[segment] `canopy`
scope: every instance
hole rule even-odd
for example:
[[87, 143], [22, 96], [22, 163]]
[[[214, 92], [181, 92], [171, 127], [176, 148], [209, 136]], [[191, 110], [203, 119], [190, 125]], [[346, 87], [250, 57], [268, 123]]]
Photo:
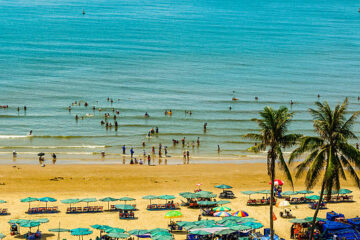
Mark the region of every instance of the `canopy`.
[[122, 239], [130, 237], [130, 235], [125, 233], [121, 233], [114, 232], [107, 234], [109, 237], [114, 238], [122, 238]]
[[126, 201], [124, 202], [129, 201], [135, 201], [136, 199], [135, 198], [127, 197], [123, 197], [117, 200], [122, 201]]
[[246, 222], [242, 224], [242, 225], [250, 227], [253, 229], [258, 229], [263, 227], [264, 226], [260, 223], [256, 222]]
[[244, 211], [238, 211], [234, 213], [233, 212], [232, 216], [245, 217], [249, 216], [248, 215], [248, 213]]
[[183, 216], [181, 212], [176, 210], [174, 211], [170, 211], [165, 214], [165, 218], [179, 218]]
[[134, 210], [135, 208], [133, 206], [129, 205], [121, 204], [117, 204], [119, 205], [115, 205], [115, 208], [123, 210]]
[[241, 225], [236, 225], [238, 226], [234, 226], [230, 227], [230, 229], [238, 231], [244, 231], [252, 229], [250, 228], [252, 227]]
[[216, 185], [215, 188], [224, 189], [231, 189], [232, 187], [228, 185], [222, 184], [220, 185]]
[[149, 231], [152, 235], [153, 234], [160, 232], [165, 232], [169, 233], [169, 231], [167, 229], [163, 228], [154, 228], [156, 229], [152, 229]]
[[170, 200], [177, 198], [176, 197], [172, 195], [162, 195], [157, 197], [159, 198], [157, 199]]
[[56, 233], [63, 232], [69, 232], [70, 230], [71, 229], [57, 228], [53, 228], [55, 229], [50, 229], [47, 231], [52, 232], [58, 232]]
[[270, 190], [259, 190], [261, 191], [257, 191], [256, 193], [261, 194], [270, 194], [271, 193]]
[[217, 196], [217, 195], [207, 191], [202, 191], [195, 193], [196, 197], [199, 198], [213, 198]]
[[128, 231], [129, 234], [134, 235], [142, 235], [147, 234], [150, 232], [147, 230], [136, 229]]
[[118, 199], [110, 197], [106, 197], [101, 199], [98, 201], [107, 202], [118, 201]]
[[40, 223], [45, 223], [49, 222], [49, 219], [45, 218], [41, 218], [39, 219], [33, 220], [31, 221], [36, 221]]
[[258, 193], [255, 191], [242, 191], [241, 193], [246, 195], [250, 195]]
[[54, 198], [48, 197], [45, 197], [37, 199], [41, 202], [54, 202], [58, 201]]
[[232, 202], [225, 200], [219, 200], [221, 201], [217, 201], [218, 206], [219, 205], [222, 205], [227, 204]]
[[337, 192], [340, 194], [348, 194], [352, 193], [352, 191], [348, 189], [341, 189]]
[[21, 202], [31, 202], [38, 201], [38, 199], [36, 198], [30, 197], [26, 197], [28, 198], [21, 199]]
[[226, 207], [220, 206], [222, 207], [216, 207], [212, 209], [217, 212], [223, 211], [228, 212], [226, 211], [231, 211], [231, 208], [227, 207]]
[[126, 231], [124, 229], [120, 228], [109, 228], [105, 229], [105, 232], [108, 233], [123, 233]]
[[80, 202], [80, 200], [78, 199], [64, 199], [66, 200], [61, 200], [62, 203], [67, 204], [72, 204]]
[[197, 198], [198, 196], [194, 193], [184, 193], [179, 196], [181, 196], [188, 199]]

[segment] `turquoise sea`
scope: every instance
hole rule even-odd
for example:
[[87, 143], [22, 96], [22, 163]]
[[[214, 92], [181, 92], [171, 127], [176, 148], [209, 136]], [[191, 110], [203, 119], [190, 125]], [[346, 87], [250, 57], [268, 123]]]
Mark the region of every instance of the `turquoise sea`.
[[[318, 99], [317, 95], [333, 104], [343, 101], [345, 97], [350, 97], [350, 111], [360, 110], [360, 103], [357, 99], [360, 93], [360, 1], [308, 0], [273, 1], [227, 0], [133, 0], [129, 1], [101, 0], [65, 0], [61, 1], [47, 0], [0, 0], [0, 105], [9, 105], [9, 109], [0, 109], [0, 159], [8, 159], [14, 149], [20, 154], [29, 154], [29, 160], [37, 159], [30, 154], [40, 152], [54, 152], [71, 160], [74, 152], [85, 159], [95, 156], [102, 151], [114, 156], [121, 153], [121, 145], [134, 146], [136, 154], [142, 154], [141, 142], [146, 141], [146, 152], [150, 151], [151, 145], [168, 145], [169, 155], [180, 156], [183, 150], [180, 145], [173, 148], [171, 139], [194, 141], [199, 135], [201, 142], [200, 148], [190, 146], [191, 156], [217, 156], [217, 144], [221, 146], [221, 156], [232, 158], [250, 154], [245, 151], [252, 144], [240, 136], [256, 130], [256, 125], [250, 121], [266, 105], [276, 107], [283, 105], [290, 107], [290, 100], [294, 101], [292, 108], [296, 115], [290, 131], [312, 134], [311, 117], [307, 110]], [[118, 131], [100, 126], [105, 112], [112, 114], [112, 108], [120, 111]], [[150, 127], [159, 126], [160, 133], [152, 138], [144, 138]], [[70, 114], [66, 108], [76, 101], [88, 101], [90, 107], [74, 106]], [[166, 109], [172, 109], [172, 117], [163, 115]], [[207, 133], [203, 132], [203, 122], [209, 123]], [[74, 115], [85, 116], [76, 123]], [[26, 113], [21, 109], [18, 113], [17, 106], [27, 107]], [[103, 108], [101, 112], [92, 110], [92, 106]], [[144, 119], [144, 112], [150, 113], [150, 118]], [[184, 110], [192, 110], [192, 115], [186, 115]], [[107, 97], [115, 99], [113, 104], [107, 101]], [[33, 129], [33, 137], [26, 136]], [[360, 130], [357, 124], [355, 132], [359, 134]], [[240, 100], [231, 101], [234, 96]]]

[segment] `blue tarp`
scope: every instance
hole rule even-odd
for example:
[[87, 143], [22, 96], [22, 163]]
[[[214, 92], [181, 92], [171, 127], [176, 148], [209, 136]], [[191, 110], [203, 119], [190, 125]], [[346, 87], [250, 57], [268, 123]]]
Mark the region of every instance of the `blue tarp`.
[[327, 220], [331, 221], [335, 221], [336, 218], [344, 218], [344, 215], [339, 213], [337, 213], [333, 211], [329, 212], [328, 211], [326, 218]]
[[334, 231], [343, 229], [352, 228], [352, 226], [351, 225], [338, 222], [332, 221], [326, 221], [326, 223], [322, 226], [324, 227], [324, 231]]

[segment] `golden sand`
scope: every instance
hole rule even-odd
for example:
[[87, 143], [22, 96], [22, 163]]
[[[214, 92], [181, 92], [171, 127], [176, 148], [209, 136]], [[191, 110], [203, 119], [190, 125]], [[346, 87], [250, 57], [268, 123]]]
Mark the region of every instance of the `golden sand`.
[[[6, 204], [1, 204], [0, 208], [8, 208], [11, 215], [7, 216], [0, 216], [0, 232], [9, 235], [9, 220], [17, 218], [33, 219], [40, 218], [48, 218], [51, 222], [40, 225], [40, 230], [47, 235], [46, 239], [56, 239], [57, 235], [53, 235], [46, 230], [57, 227], [60, 221], [62, 228], [68, 228], [89, 227], [94, 224], [104, 224], [129, 230], [137, 228], [148, 229], [159, 227], [166, 228], [169, 220], [164, 218], [165, 211], [146, 211], [147, 200], [140, 199], [145, 195], [151, 195], [171, 194], [177, 196], [176, 202], [180, 202], [182, 198], [177, 193], [188, 191], [194, 191], [196, 183], [202, 183], [202, 189], [219, 194], [221, 190], [213, 187], [218, 184], [225, 184], [233, 186], [233, 192], [238, 196], [227, 205], [235, 211], [242, 210], [248, 212], [249, 216], [257, 219], [267, 227], [269, 226], [269, 206], [253, 207], [245, 206], [248, 196], [242, 195], [239, 191], [269, 189], [269, 179], [266, 173], [266, 164], [191, 164], [189, 165], [147, 166], [131, 165], [49, 165], [42, 167], [35, 165], [2, 165], [0, 169], [0, 199], [7, 200]], [[70, 198], [77, 198], [94, 197], [99, 199], [108, 196], [116, 198], [127, 196], [137, 199], [135, 203], [139, 209], [136, 213], [138, 219], [132, 221], [120, 220], [116, 212], [107, 212], [91, 214], [65, 214], [67, 205], [61, 203], [60, 200]], [[57, 214], [46, 214], [30, 215], [24, 214], [29, 204], [19, 202], [24, 197], [53, 197], [59, 201], [48, 206], [58, 206], [61, 212]], [[329, 210], [340, 211], [348, 217], [354, 217], [360, 214], [360, 210], [357, 203], [342, 203], [340, 204], [328, 204]], [[275, 213], [278, 219], [275, 223], [275, 232], [284, 238], [289, 240], [290, 226], [289, 220], [281, 219], [279, 215], [280, 209], [275, 207]], [[293, 208], [293, 214], [299, 218], [310, 216], [315, 212], [306, 205], [299, 205]], [[195, 221], [199, 213], [199, 209], [189, 209], [184, 207], [181, 210], [184, 217], [178, 220]], [[360, 194], [349, 180], [341, 185], [354, 191], [354, 199], [358, 202]], [[295, 184], [295, 191], [304, 189], [303, 179], [299, 179]], [[94, 233], [84, 239], [94, 238], [99, 232], [94, 229]], [[44, 203], [34, 202], [32, 207], [42, 207]], [[63, 233], [61, 238], [74, 239], [67, 233]], [[321, 210], [319, 216], [324, 218], [328, 210]], [[90, 205], [101, 205], [107, 208], [107, 203], [98, 202]], [[175, 239], [185, 239], [185, 235], [175, 235]], [[285, 184], [284, 191], [291, 190], [289, 184]], [[284, 179], [282, 175], [278, 173], [278, 178]], [[85, 206], [84, 202], [77, 206]], [[14, 239], [9, 236], [4, 239]], [[26, 230], [21, 229], [23, 234]], [[318, 189], [313, 190], [317, 193]]]

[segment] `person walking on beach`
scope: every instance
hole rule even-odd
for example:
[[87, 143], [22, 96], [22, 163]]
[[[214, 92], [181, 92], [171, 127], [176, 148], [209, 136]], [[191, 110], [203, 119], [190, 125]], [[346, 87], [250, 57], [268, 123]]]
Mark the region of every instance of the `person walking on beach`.
[[14, 150], [12, 154], [13, 154], [13, 158], [16, 158], [17, 154], [18, 153]]
[[165, 157], [166, 157], [168, 153], [167, 148], [167, 146], [164, 147]]
[[155, 146], [153, 144], [152, 149], [152, 154], [155, 155]]
[[206, 132], [207, 128], [207, 122], [205, 122], [203, 128], [204, 128], [204, 132]]
[[183, 155], [184, 165], [186, 162], [186, 151], [183, 151]]
[[56, 159], [57, 157], [55, 153], [53, 153], [52, 156], [53, 160], [52, 158], [52, 161], [54, 165], [56, 163]]
[[150, 167], [151, 161], [151, 156], [149, 154], [147, 158], [148, 158], [148, 164]]
[[182, 147], [186, 146], [185, 145], [185, 137], [183, 137], [181, 141], [182, 141]]
[[156, 128], [155, 133], [158, 134], [159, 133], [159, 129], [156, 125]]
[[130, 150], [131, 158], [133, 158], [134, 151], [132, 147]]
[[200, 145], [200, 137], [197, 137], [197, 147], [201, 146]]
[[221, 150], [220, 149], [220, 145], [217, 145], [217, 150], [219, 154]]
[[122, 147], [123, 154], [126, 154], [126, 146], [124, 144]]
[[188, 150], [186, 151], [187, 163], [189, 163], [190, 157], [190, 151]]

